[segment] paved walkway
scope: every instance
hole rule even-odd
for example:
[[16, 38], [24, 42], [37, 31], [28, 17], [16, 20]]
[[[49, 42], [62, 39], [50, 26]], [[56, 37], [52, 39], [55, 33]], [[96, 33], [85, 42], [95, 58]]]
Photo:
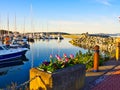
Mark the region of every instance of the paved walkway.
[[94, 72], [90, 71], [86, 73], [85, 88], [84, 86], [83, 90], [120, 90], [120, 61], [113, 60], [109, 60], [109, 61], [104, 64], [104, 65], [99, 67], [99, 72]]

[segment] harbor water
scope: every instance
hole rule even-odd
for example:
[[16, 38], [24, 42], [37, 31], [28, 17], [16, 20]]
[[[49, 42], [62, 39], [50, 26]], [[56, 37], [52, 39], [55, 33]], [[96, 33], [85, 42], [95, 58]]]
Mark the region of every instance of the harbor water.
[[70, 54], [74, 54], [75, 55], [80, 49], [82, 52], [86, 52], [86, 50], [82, 49], [82, 48], [71, 45], [69, 42], [70, 39], [66, 38], [65, 39], [60, 41], [56, 40], [45, 40], [39, 39], [35, 40], [35, 42], [28, 43], [30, 44], [30, 48], [27, 52], [22, 58], [14, 60], [10, 62], [9, 61], [5, 63], [4, 64], [0, 63], [0, 89], [3, 88], [5, 88], [11, 85], [11, 83], [17, 83], [15, 84], [19, 85], [29, 80], [29, 71], [32, 67], [36, 67], [40, 65], [42, 61], [47, 60], [49, 60], [49, 57], [51, 53], [54, 57], [57, 54], [61, 56], [65, 53], [69, 56]]

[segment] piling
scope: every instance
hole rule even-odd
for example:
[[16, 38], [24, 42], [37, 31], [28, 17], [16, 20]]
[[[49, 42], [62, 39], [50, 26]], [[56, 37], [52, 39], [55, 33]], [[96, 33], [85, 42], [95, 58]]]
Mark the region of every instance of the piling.
[[99, 61], [99, 46], [97, 44], [94, 48], [94, 64], [93, 71], [96, 72], [98, 71]]
[[120, 42], [117, 42], [116, 45], [116, 59], [117, 61], [120, 60]]

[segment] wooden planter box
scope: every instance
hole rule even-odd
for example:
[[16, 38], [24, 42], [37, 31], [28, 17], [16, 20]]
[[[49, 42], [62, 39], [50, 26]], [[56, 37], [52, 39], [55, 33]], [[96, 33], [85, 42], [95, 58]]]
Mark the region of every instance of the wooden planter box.
[[[78, 64], [76, 65], [62, 69], [61, 69], [54, 73], [50, 73], [43, 71], [39, 70], [36, 68], [32, 68], [30, 71], [30, 81], [31, 79], [30, 86], [30, 90], [79, 90], [83, 88], [85, 80], [85, 65], [81, 64]], [[37, 74], [38, 78], [37, 76], [35, 79], [33, 79]], [[34, 80], [31, 80], [32, 79]]]

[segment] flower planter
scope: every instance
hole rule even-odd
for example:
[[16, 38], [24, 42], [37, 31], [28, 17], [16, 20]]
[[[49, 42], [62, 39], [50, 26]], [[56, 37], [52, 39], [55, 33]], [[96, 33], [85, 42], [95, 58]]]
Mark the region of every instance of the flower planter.
[[[62, 69], [58, 70], [57, 72], [51, 73], [46, 72], [38, 69], [36, 68], [32, 68], [30, 71], [30, 81], [31, 79], [30, 86], [30, 90], [79, 90], [83, 88], [85, 80], [85, 65], [81, 64], [78, 64], [76, 65]], [[34, 77], [37, 75], [37, 76], [35, 79]], [[31, 80], [32, 79], [34, 80]]]

